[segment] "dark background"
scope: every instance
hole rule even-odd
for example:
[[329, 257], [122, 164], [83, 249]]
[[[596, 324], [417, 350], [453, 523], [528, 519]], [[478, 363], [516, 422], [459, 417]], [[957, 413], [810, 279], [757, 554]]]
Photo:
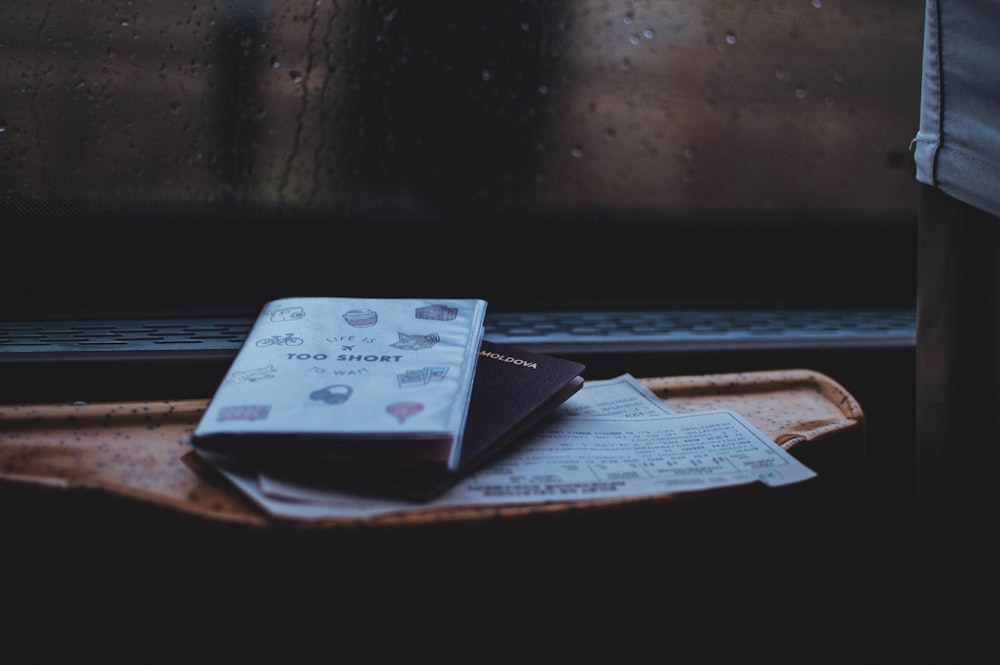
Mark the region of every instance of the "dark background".
[[[914, 305], [916, 196], [907, 145], [917, 129], [922, 8], [920, 2], [500, 2], [482, 6], [455, 2], [189, 3], [43, 3], [14, 0], [0, 9], [0, 215], [5, 249], [0, 269], [3, 320], [255, 314], [263, 301], [289, 295], [439, 295], [486, 298], [496, 310], [602, 303], [647, 307]], [[939, 662], [948, 643], [938, 629], [948, 607], [923, 595], [912, 504], [914, 356], [908, 347], [587, 355], [588, 379], [805, 367], [831, 375], [859, 400], [869, 422], [865, 462], [794, 491], [659, 510], [648, 506], [609, 515], [386, 532], [361, 526], [329, 533], [223, 528], [105, 495], [1, 485], [3, 639], [28, 662], [70, 658], [92, 661], [341, 660], [435, 659], [460, 662]], [[754, 537], [722, 548], [700, 548], [699, 530], [734, 507], [761, 524]], [[160, 397], [208, 397], [225, 365], [200, 363]], [[135, 365], [102, 364], [95, 392], [138, 370]]]

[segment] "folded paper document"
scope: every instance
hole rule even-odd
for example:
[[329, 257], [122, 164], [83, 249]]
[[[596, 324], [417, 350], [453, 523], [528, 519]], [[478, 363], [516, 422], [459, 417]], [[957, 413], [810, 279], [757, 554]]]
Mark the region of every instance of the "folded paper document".
[[590, 381], [534, 428], [430, 501], [411, 501], [337, 484], [276, 475], [246, 466], [223, 464], [218, 467], [226, 477], [272, 516], [291, 519], [312, 520], [365, 517], [464, 506], [500, 506], [530, 503], [629, 499], [756, 483], [778, 486], [804, 481], [816, 475], [737, 413], [728, 409], [676, 414], [629, 374], [603, 381]]

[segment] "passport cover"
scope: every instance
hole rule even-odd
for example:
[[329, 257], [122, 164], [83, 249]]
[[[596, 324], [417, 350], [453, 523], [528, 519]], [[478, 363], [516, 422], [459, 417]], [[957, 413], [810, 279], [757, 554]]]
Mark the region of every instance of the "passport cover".
[[430, 468], [456, 469], [461, 458], [462, 441], [482, 337], [486, 302], [478, 299], [442, 299], [306, 297], [280, 299], [266, 303], [192, 436], [192, 446], [198, 451], [257, 459], [327, 460], [378, 466], [426, 466]]

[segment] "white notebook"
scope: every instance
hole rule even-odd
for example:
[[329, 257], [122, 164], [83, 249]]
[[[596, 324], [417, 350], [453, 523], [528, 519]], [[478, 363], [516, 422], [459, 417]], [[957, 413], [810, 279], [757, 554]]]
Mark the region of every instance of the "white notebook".
[[487, 302], [476, 299], [444, 299], [310, 297], [281, 299], [266, 303], [195, 431], [191, 444], [204, 452], [299, 463], [312, 458], [377, 466], [425, 465], [453, 468], [457, 465], [483, 330]]

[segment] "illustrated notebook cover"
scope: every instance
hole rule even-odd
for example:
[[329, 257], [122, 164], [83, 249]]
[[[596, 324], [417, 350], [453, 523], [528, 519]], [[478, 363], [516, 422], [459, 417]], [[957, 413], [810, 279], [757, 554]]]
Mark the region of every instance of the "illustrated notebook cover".
[[280, 488], [338, 488], [408, 499], [425, 500], [435, 497], [473, 470], [480, 467], [556, 409], [583, 386], [584, 364], [569, 360], [484, 341], [478, 357], [478, 364], [458, 468], [453, 471], [427, 470], [383, 470], [315, 465], [307, 468], [280, 465], [256, 469], [262, 490], [282, 499]]
[[482, 337], [486, 302], [478, 299], [441, 299], [307, 297], [276, 300], [265, 304], [191, 438], [195, 450], [261, 460], [327, 460], [375, 466], [456, 469], [461, 458], [462, 441]]

